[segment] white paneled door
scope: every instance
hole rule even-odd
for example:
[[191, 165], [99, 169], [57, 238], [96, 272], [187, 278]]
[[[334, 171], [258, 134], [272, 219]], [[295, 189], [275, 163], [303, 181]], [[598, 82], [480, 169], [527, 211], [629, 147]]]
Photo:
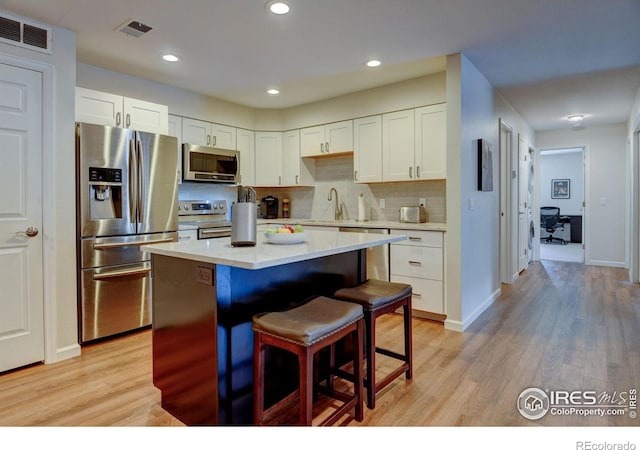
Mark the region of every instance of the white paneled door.
[[42, 200], [42, 73], [28, 69], [0, 63], [0, 372], [44, 360]]

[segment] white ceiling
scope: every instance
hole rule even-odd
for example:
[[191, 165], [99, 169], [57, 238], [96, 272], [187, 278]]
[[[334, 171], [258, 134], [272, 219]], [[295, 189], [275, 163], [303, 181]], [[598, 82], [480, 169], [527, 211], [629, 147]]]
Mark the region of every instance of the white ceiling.
[[[0, 0], [0, 9], [77, 32], [77, 58], [81, 62], [184, 88], [255, 108], [284, 108], [444, 70], [444, 55], [463, 52], [536, 130], [568, 127], [565, 116], [578, 113], [586, 114], [584, 126], [626, 121], [640, 83], [640, 0], [289, 0], [292, 12], [284, 17], [266, 13], [265, 0]], [[130, 18], [154, 27], [147, 35], [136, 39], [114, 30]], [[165, 52], [172, 52], [184, 58], [179, 64], [168, 64], [159, 58]], [[383, 66], [367, 70], [362, 64], [369, 58], [381, 59]], [[281, 89], [280, 96], [270, 96], [264, 91], [271, 86]]]

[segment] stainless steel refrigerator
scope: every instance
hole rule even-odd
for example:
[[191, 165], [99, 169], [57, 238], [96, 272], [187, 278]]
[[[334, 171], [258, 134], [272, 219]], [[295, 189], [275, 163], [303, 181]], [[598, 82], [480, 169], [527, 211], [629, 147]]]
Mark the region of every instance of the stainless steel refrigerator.
[[77, 227], [78, 301], [80, 342], [82, 343], [151, 325], [151, 275], [150, 256], [140, 251], [140, 246], [149, 243], [177, 241], [178, 231], [177, 201], [178, 197], [177, 177], [178, 159], [176, 151], [177, 139], [173, 137], [93, 124], [76, 123]]

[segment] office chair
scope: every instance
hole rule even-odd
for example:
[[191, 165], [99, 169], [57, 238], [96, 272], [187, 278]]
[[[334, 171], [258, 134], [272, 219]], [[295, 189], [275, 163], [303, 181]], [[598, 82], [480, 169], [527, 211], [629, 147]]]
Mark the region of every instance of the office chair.
[[545, 206], [540, 208], [541, 221], [541, 225], [549, 234], [547, 237], [540, 239], [546, 243], [551, 243], [555, 240], [560, 242], [563, 246], [567, 243], [565, 239], [559, 238], [552, 235], [557, 229], [565, 227], [560, 218], [560, 208], [558, 207]]

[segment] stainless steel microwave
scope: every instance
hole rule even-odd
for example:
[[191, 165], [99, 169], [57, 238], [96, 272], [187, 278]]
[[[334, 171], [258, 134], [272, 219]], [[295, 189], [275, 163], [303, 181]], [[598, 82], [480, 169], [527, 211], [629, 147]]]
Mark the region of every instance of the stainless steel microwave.
[[239, 176], [240, 152], [233, 150], [229, 150], [189, 144], [183, 144], [183, 181], [190, 181], [235, 184]]

